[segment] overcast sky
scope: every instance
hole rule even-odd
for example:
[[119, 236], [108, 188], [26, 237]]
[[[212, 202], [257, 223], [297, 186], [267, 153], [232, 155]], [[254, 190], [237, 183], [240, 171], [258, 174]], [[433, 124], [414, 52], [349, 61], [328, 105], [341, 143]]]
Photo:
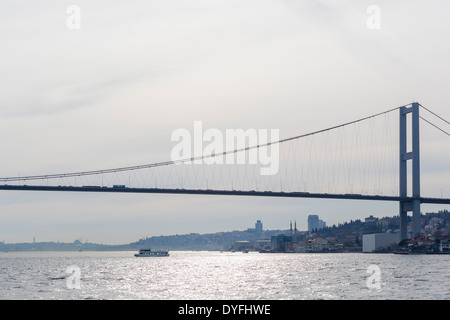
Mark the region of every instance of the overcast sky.
[[[144, 1], [53, 1], [10, 0], [0, 3], [0, 177], [82, 171], [119, 167], [170, 160], [172, 132], [178, 128], [192, 128], [194, 120], [199, 120], [211, 128], [276, 128], [284, 138], [317, 130], [363, 117], [416, 101], [445, 118], [450, 120], [450, 58], [448, 1], [361, 1], [262, 0]], [[252, 227], [257, 219], [261, 219], [265, 229], [286, 229], [296, 219], [299, 230], [306, 230], [308, 214], [316, 214], [329, 225], [373, 215], [380, 217], [398, 215], [398, 204], [325, 200], [252, 198], [199, 196], [16, 192], [1, 191], [0, 196], [0, 241], [13, 242], [46, 241], [72, 241], [77, 238], [102, 243], [127, 243], [145, 236], [241, 230]], [[431, 171], [436, 195], [450, 197], [449, 137], [423, 124], [422, 168]], [[423, 206], [423, 211], [450, 209], [449, 206]], [[374, 16], [373, 6], [380, 11], [379, 21]], [[67, 9], [74, 4], [81, 14]]]

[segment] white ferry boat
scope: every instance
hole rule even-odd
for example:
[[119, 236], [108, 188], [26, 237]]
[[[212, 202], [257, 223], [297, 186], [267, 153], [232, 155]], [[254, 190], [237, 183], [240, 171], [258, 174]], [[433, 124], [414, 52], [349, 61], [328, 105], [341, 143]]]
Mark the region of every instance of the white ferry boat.
[[135, 257], [158, 257], [169, 256], [169, 251], [167, 250], [158, 250], [144, 249], [140, 249], [138, 254], [135, 254]]

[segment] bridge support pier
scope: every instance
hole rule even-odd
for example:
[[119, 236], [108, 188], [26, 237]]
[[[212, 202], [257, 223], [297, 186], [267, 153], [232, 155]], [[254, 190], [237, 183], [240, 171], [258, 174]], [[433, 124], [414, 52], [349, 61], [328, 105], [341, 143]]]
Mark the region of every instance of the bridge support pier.
[[[419, 114], [419, 103], [415, 102], [410, 108], [404, 107], [400, 108], [400, 145], [400, 168], [399, 195], [402, 200], [400, 200], [399, 210], [400, 214], [400, 236], [402, 240], [407, 238], [407, 211], [413, 211], [413, 236], [418, 236], [420, 233], [420, 207], [421, 203], [420, 196], [420, 140], [419, 123], [420, 119]], [[412, 198], [408, 198], [408, 190], [407, 177], [408, 176], [407, 163], [408, 159], [412, 161]], [[407, 134], [407, 115], [411, 112], [412, 136], [411, 151], [408, 153]]]

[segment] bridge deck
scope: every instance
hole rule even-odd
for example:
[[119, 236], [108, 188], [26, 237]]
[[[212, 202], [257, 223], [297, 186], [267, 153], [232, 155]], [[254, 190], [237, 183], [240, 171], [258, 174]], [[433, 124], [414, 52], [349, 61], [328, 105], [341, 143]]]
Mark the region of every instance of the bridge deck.
[[[413, 201], [412, 197], [403, 198], [395, 196], [367, 195], [357, 194], [337, 194], [319, 193], [297, 192], [282, 192], [260, 191], [219, 190], [201, 189], [197, 190], [191, 189], [172, 189], [150, 188], [134, 188], [122, 187], [116, 188], [112, 187], [90, 186], [44, 186], [22, 185], [0, 185], [0, 190], [32, 191], [83, 192], [98, 192], [121, 193], [143, 193], [166, 194], [185, 194], [208, 195], [219, 195], [242, 196], [275, 197], [315, 198], [332, 199], [365, 200], [388, 201]], [[440, 198], [433, 198], [421, 197], [421, 203], [436, 204], [450, 204], [450, 199]]]

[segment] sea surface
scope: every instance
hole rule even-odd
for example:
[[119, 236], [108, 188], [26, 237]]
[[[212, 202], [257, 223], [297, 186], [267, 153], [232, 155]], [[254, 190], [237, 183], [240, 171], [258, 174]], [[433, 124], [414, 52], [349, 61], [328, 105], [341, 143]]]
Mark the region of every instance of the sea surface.
[[131, 299], [168, 300], [232, 300], [236, 299], [301, 300], [321, 299], [328, 300], [420, 299], [433, 300], [450, 299], [450, 255], [410, 255], [348, 253], [330, 254], [283, 254], [266, 253], [171, 251], [169, 257], [135, 258], [133, 252], [0, 252], [0, 300], [83, 300], [88, 299], [127, 300]]

